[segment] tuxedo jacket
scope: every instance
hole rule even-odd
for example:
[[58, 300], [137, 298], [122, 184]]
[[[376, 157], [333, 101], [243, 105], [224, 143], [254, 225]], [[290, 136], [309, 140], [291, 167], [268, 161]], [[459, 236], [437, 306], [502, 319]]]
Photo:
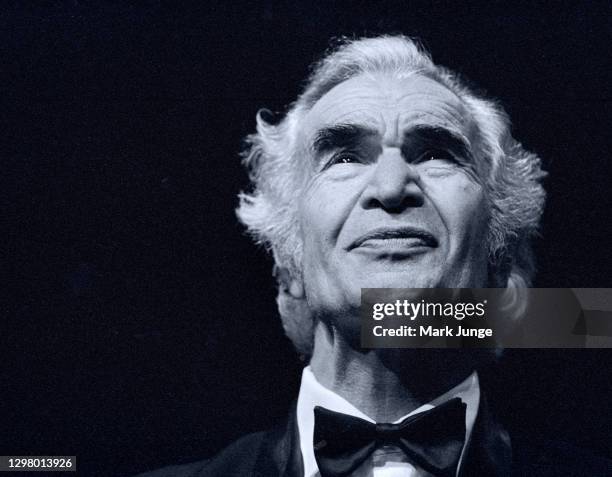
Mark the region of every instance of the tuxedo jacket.
[[[460, 477], [482, 476], [487, 477], [612, 477], [612, 461], [565, 444], [534, 440], [510, 439], [507, 433], [489, 411], [485, 400], [481, 398], [481, 403], [470, 441], [461, 466]], [[247, 435], [232, 444], [215, 457], [190, 464], [167, 467], [137, 476], [139, 477], [303, 477], [303, 470], [295, 408], [286, 422], [274, 430]]]

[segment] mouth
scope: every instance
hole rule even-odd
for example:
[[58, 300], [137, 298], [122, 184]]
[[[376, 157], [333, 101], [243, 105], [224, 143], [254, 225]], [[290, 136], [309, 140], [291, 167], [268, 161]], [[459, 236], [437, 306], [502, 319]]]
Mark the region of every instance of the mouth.
[[438, 247], [438, 241], [431, 233], [423, 229], [414, 227], [401, 227], [397, 228], [381, 228], [375, 229], [359, 237], [347, 247], [347, 251], [358, 249], [378, 249], [404, 251], [408, 253], [415, 253]]

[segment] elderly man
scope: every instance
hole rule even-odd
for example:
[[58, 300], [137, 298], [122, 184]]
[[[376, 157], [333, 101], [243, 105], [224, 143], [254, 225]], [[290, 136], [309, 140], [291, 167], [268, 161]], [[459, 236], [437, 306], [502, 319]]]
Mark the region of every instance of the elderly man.
[[209, 461], [160, 470], [152, 476], [375, 476], [611, 475], [609, 464], [547, 446], [544, 450], [516, 444], [496, 421], [481, 389], [477, 369], [491, 354], [466, 350], [361, 349], [359, 339], [360, 288], [501, 287], [517, 289], [529, 286], [534, 271], [530, 239], [537, 230], [545, 199], [539, 157], [523, 149], [510, 133], [509, 120], [499, 105], [475, 93], [454, 73], [433, 63], [426, 52], [406, 36], [386, 36], [345, 42], [316, 65], [303, 93], [278, 124], [270, 123], [262, 112], [257, 116], [257, 133], [250, 136], [246, 159], [254, 189], [242, 195], [238, 215], [254, 237], [272, 252], [279, 286], [278, 304], [283, 326], [299, 352], [308, 358], [296, 405], [283, 429], [246, 436]]

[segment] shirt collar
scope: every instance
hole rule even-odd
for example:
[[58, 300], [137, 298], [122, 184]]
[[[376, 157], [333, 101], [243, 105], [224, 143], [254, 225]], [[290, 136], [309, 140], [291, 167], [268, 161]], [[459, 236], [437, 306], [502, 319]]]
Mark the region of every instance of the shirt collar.
[[[363, 419], [374, 423], [375, 421], [362, 412], [341, 396], [328, 389], [318, 382], [309, 366], [303, 369], [300, 389], [297, 404], [297, 422], [300, 441], [300, 448], [304, 465], [304, 476], [310, 477], [316, 474], [318, 470], [313, 448], [314, 420], [314, 406], [320, 406], [335, 412], [339, 412]], [[455, 397], [459, 397], [466, 405], [466, 437], [459, 464], [459, 468], [466, 452], [478, 410], [480, 399], [480, 387], [477, 373], [473, 372], [466, 380], [440, 396], [409, 413], [396, 421], [397, 423], [414, 414], [431, 409]]]

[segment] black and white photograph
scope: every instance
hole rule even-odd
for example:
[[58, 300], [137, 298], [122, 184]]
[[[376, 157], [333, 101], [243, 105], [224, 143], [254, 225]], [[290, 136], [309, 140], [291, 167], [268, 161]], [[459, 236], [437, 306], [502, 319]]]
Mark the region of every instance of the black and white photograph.
[[[321, 2], [71, 1], [0, 3], [2, 98], [1, 158], [3, 163], [6, 285], [1, 309], [3, 342], [0, 407], [0, 474], [102, 477], [333, 477], [612, 476], [612, 57], [612, 5], [608, 2], [397, 1]], [[443, 293], [453, 314], [431, 318]], [[493, 327], [492, 296], [502, 302]], [[478, 300], [479, 290], [491, 290], [488, 300]]]

